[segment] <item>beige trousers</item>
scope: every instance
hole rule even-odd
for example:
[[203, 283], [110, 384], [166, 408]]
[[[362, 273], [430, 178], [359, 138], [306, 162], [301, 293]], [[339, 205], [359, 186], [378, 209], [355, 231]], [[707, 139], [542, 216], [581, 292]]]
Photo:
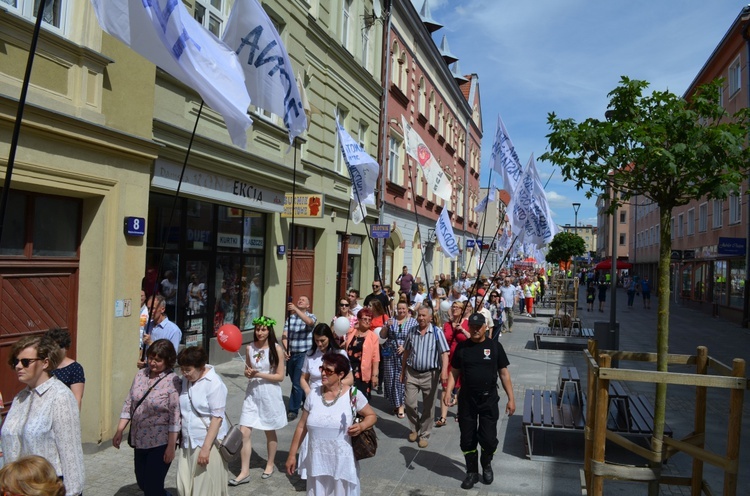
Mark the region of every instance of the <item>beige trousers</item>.
[[[429, 438], [433, 423], [434, 409], [434, 405], [438, 389], [438, 385], [440, 376], [440, 370], [436, 369], [423, 372], [419, 372], [407, 366], [405, 373], [405, 413], [412, 426], [413, 431], [417, 433], [419, 438]], [[422, 411], [420, 415], [417, 409], [418, 405], [418, 395], [421, 391], [422, 397]]]
[[200, 447], [189, 449], [183, 448], [178, 451], [177, 460], [177, 487], [179, 496], [228, 496], [228, 468], [215, 446], [212, 446], [209, 458], [209, 463], [204, 467], [197, 464]]

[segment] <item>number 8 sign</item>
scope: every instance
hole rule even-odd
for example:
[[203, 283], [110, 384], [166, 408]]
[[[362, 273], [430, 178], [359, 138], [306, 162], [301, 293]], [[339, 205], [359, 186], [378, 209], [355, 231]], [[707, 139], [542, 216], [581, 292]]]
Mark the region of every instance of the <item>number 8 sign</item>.
[[139, 236], [141, 237], [145, 235], [145, 219], [138, 217], [126, 217], [124, 223], [124, 231], [125, 235], [130, 236]]

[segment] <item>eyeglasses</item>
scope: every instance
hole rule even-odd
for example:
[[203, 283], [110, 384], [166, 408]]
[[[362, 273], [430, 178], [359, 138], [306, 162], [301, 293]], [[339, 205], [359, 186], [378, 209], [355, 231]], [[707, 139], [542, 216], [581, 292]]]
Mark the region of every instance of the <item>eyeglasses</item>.
[[20, 359], [14, 358], [11, 362], [12, 367], [15, 368], [20, 362], [23, 368], [27, 368], [30, 366], [31, 362], [37, 361], [44, 360], [43, 358], [26, 358]]
[[321, 366], [320, 365], [319, 369], [321, 373], [327, 376], [335, 375], [336, 373], [334, 369], [331, 369]]
[[342, 307], [347, 307], [350, 305], [347, 303], [340, 303], [339, 306]]

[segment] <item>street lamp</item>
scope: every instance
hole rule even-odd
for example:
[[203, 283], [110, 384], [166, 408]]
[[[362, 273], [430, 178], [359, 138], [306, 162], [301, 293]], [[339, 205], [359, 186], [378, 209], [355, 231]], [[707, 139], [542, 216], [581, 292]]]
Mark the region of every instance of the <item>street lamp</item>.
[[[573, 202], [572, 205], [574, 209], [575, 218], [574, 223], [574, 232], [577, 237], [577, 217], [581, 204], [577, 202]], [[574, 255], [574, 276], [577, 276], [577, 261]], [[580, 283], [582, 281], [579, 281], [579, 285]]]

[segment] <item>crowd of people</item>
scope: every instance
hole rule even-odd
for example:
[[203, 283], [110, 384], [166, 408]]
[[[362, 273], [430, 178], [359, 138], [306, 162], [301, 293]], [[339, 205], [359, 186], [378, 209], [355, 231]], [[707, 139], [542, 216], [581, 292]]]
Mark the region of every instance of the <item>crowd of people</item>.
[[[253, 319], [253, 341], [244, 348], [244, 376], [248, 381], [238, 424], [242, 439], [238, 473], [231, 473], [218, 448], [232, 425], [226, 411], [228, 390], [202, 347], [188, 347], [177, 353], [181, 334], [167, 314], [167, 300], [159, 294], [140, 303], [150, 310], [152, 321], [141, 324], [141, 344], [135, 376], [122, 408], [112, 443], [119, 450], [124, 437], [133, 449], [134, 480], [145, 495], [164, 496], [166, 476], [173, 461], [178, 465], [176, 485], [179, 495], [229, 494], [230, 488], [251, 482], [252, 430], [265, 432], [267, 458], [259, 479], [272, 478], [276, 467], [277, 431], [296, 421], [294, 436], [284, 468], [306, 480], [309, 494], [359, 494], [358, 463], [353, 456], [352, 439], [376, 423], [378, 417], [369, 402], [373, 394], [385, 394], [395, 417], [410, 424], [409, 441], [427, 449], [432, 430], [446, 425], [450, 409], [457, 405], [456, 421], [461, 429], [461, 448], [467, 457], [467, 476], [461, 487], [470, 488], [477, 482], [480, 465], [485, 483], [492, 483], [491, 459], [498, 442], [492, 424], [499, 420], [497, 380], [509, 397], [505, 412], [512, 415], [515, 406], [507, 358], [498, 337], [512, 329], [515, 304], [525, 304], [524, 313], [531, 314], [533, 299], [545, 291], [542, 275], [501, 273], [494, 279], [469, 280], [465, 271], [455, 280], [440, 274], [428, 288], [405, 267], [395, 282], [398, 292], [376, 279], [361, 306], [359, 292], [352, 288], [338, 300], [338, 309], [330, 324], [318, 322], [305, 295], [290, 303], [278, 342], [274, 320], [261, 315]], [[28, 483], [50, 488], [37, 494], [81, 495], [85, 481], [79, 415], [85, 380], [82, 366], [66, 356], [72, 340], [67, 331], [55, 329], [42, 336], [24, 337], [13, 346], [9, 363], [26, 388], [16, 396], [1, 429], [6, 465], [0, 475], [0, 489], [20, 494], [20, 474], [34, 472]], [[281, 384], [287, 374], [293, 382], [287, 405], [284, 401]], [[345, 317], [347, 332], [334, 331], [334, 322]], [[440, 405], [440, 417], [432, 418], [436, 399]], [[483, 449], [477, 459], [477, 444]]]

